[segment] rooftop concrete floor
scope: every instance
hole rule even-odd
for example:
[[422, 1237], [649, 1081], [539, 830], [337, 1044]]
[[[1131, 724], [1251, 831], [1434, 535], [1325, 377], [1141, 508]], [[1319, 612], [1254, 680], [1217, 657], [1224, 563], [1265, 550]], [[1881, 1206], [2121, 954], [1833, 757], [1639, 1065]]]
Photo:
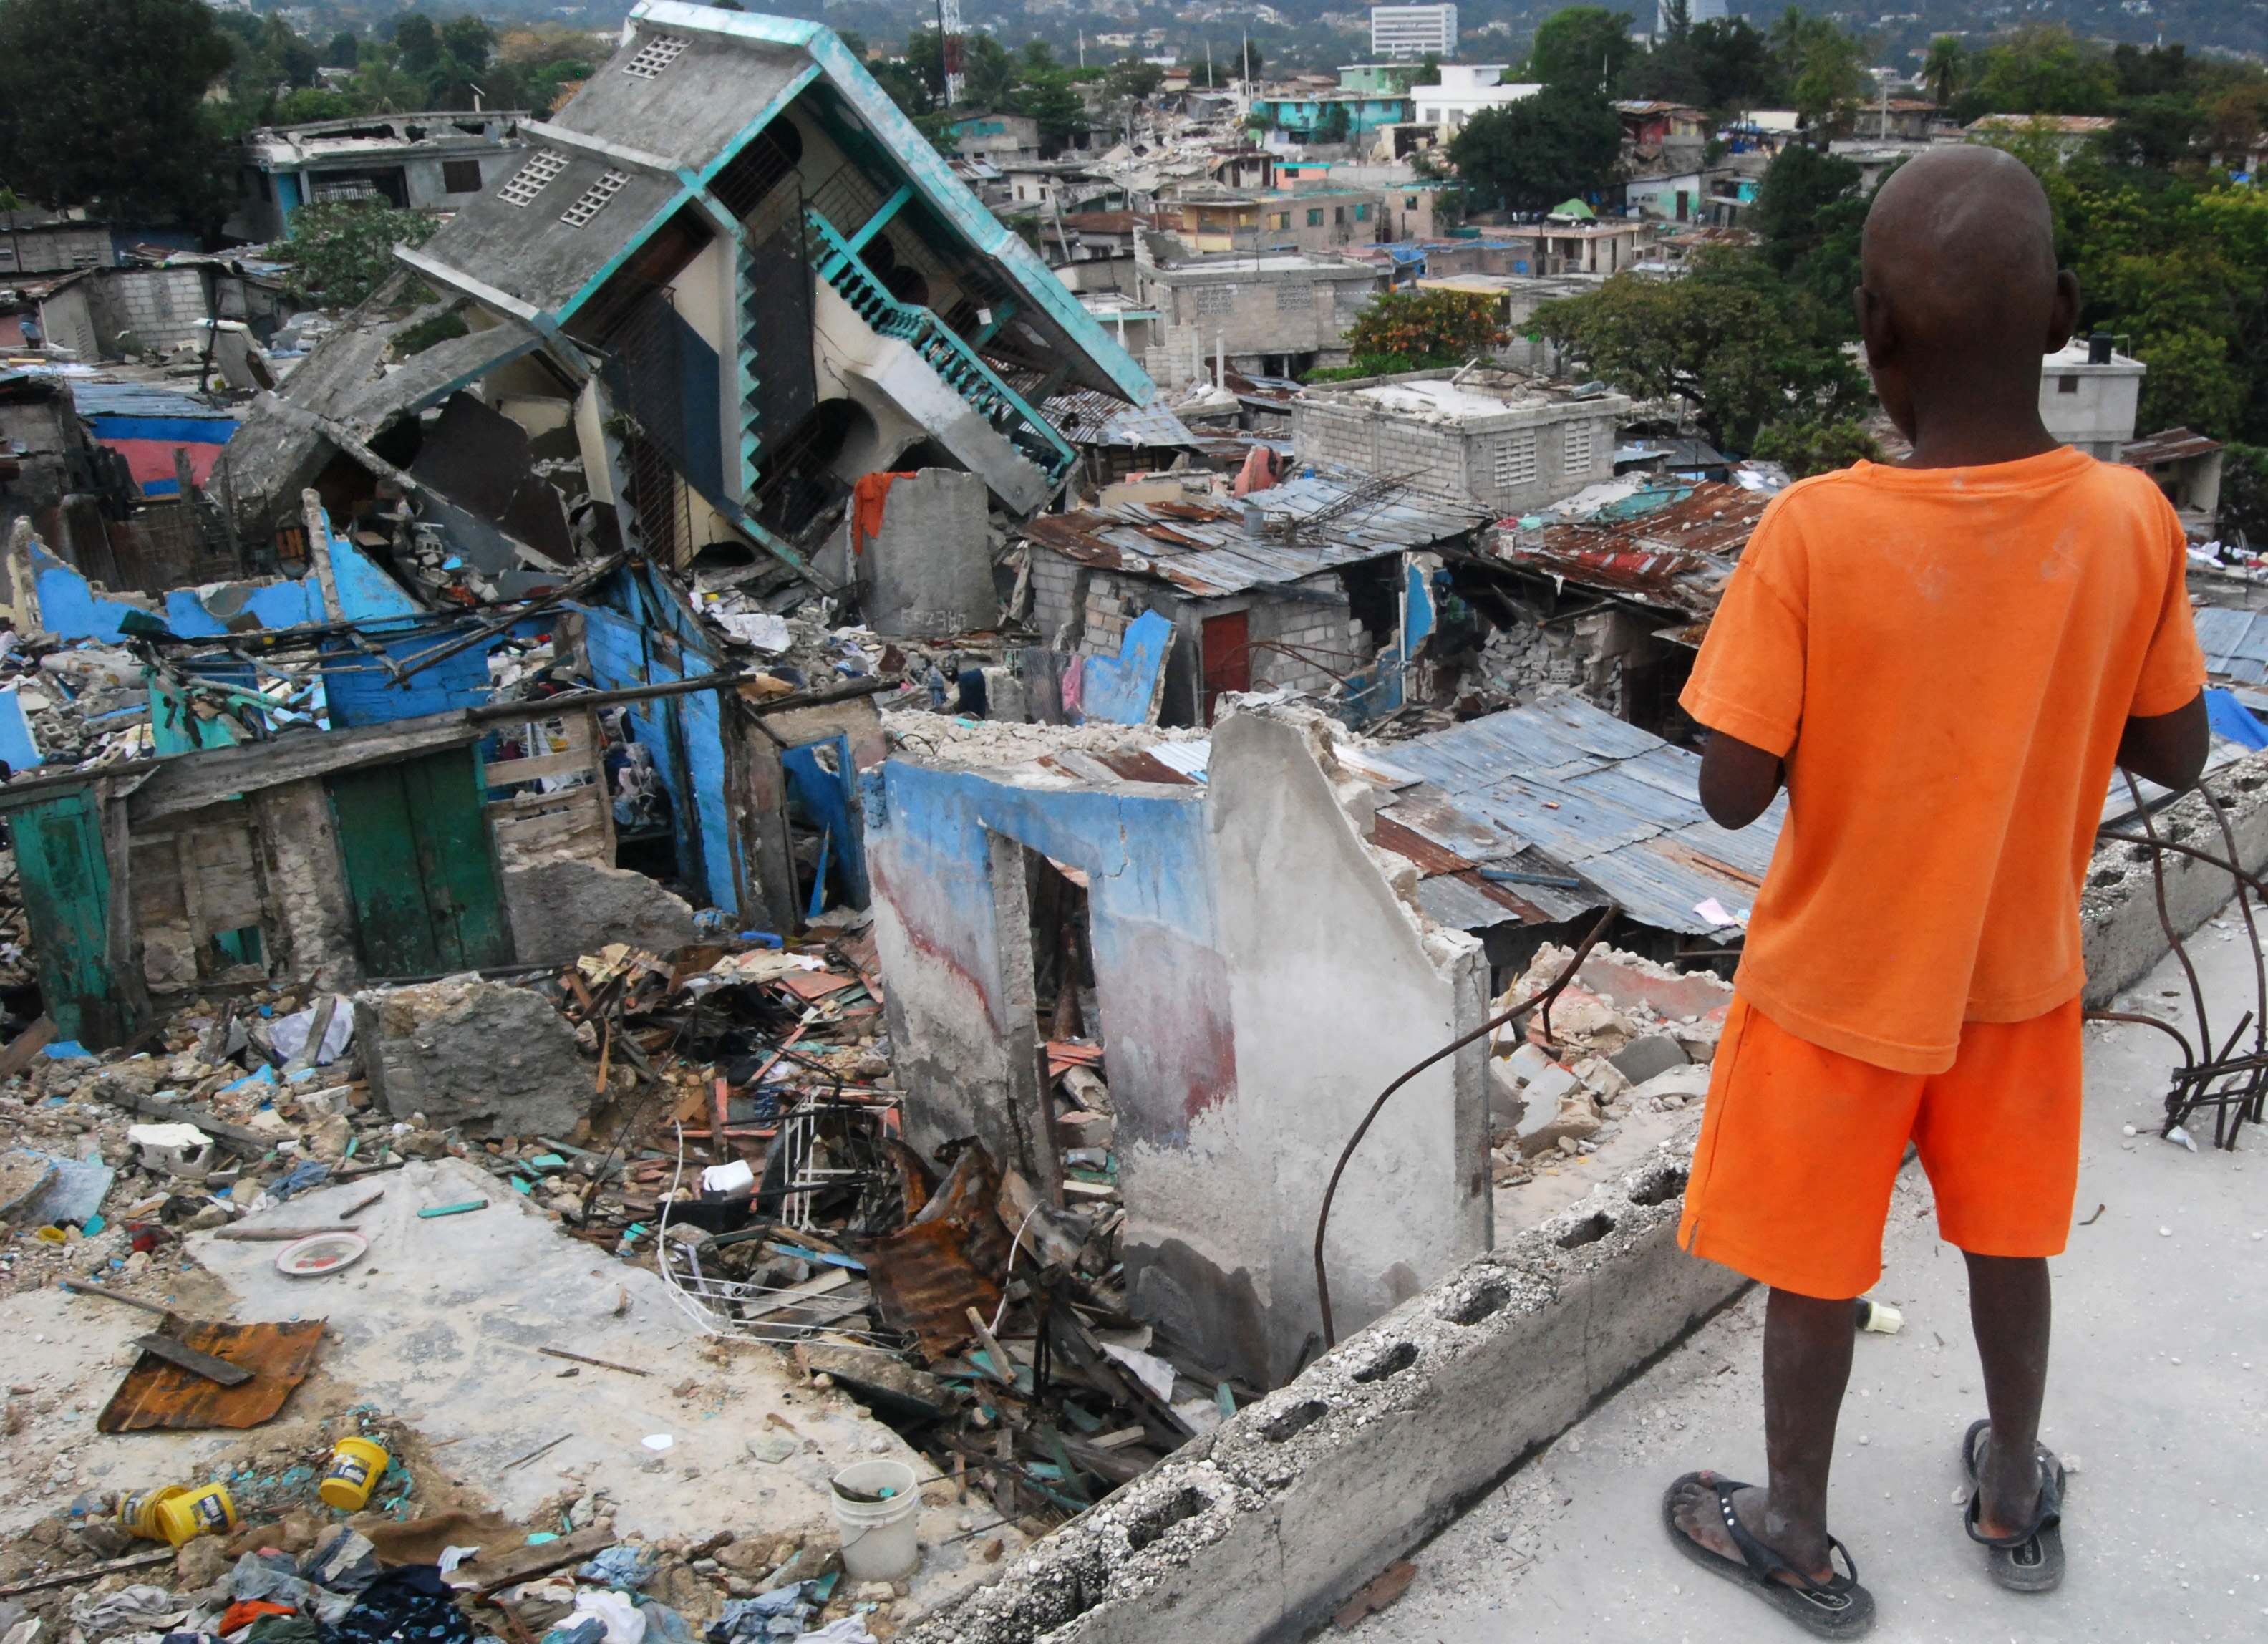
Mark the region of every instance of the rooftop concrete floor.
[[[2148, 1028], [2090, 1024], [2078, 1219], [2103, 1208], [2055, 1264], [2058, 1326], [2043, 1439], [2078, 1468], [2066, 1493], [2067, 1581], [2057, 1594], [2029, 1599], [1994, 1588], [1960, 1525], [1959, 1437], [1984, 1410], [1959, 1254], [1936, 1239], [1926, 1180], [1911, 1169], [1896, 1191], [1878, 1296], [1904, 1310], [1902, 1334], [1860, 1336], [1841, 1427], [1830, 1519], [1881, 1606], [1873, 1638], [1889, 1644], [2206, 1644], [2268, 1637], [2268, 1500], [2257, 1487], [2268, 1424], [2268, 1135], [2248, 1130], [2236, 1154], [2185, 1152], [2153, 1134], [2173, 1046]], [[1362, 1644], [1771, 1640], [1807, 1636], [1730, 1584], [1707, 1577], [1664, 1545], [1658, 1501], [1672, 1477], [1704, 1466], [1753, 1481], [1764, 1478], [1758, 1360], [1764, 1295], [1753, 1290], [1482, 1500], [1414, 1558], [1420, 1574], [1401, 1603], [1354, 1629]], [[2254, 979], [2242, 927], [2230, 916], [2190, 939], [2219, 1035], [2252, 1006]], [[2120, 1002], [2191, 1028], [2178, 969], [2170, 959]]]

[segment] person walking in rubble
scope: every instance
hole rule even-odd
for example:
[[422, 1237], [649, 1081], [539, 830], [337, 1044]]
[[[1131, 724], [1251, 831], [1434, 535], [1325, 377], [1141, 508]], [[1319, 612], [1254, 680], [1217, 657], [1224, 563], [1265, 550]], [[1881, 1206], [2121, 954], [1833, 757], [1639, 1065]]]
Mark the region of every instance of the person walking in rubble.
[[1913, 449], [1902, 465], [1860, 464], [1793, 485], [1766, 511], [1732, 580], [1681, 700], [1709, 734], [1700, 779], [1703, 805], [1727, 829], [1753, 822], [1786, 782], [1789, 815], [1753, 912], [1693, 1162], [1679, 1237], [1684, 1248], [1770, 1286], [1763, 1351], [1767, 1482], [1756, 1487], [1705, 1471], [1675, 1479], [1664, 1496], [1664, 1523], [1677, 1550], [1827, 1638], [1864, 1633], [1876, 1607], [1827, 1521], [1829, 1463], [1852, 1353], [1854, 1300], [1879, 1279], [1888, 1203], [1910, 1140], [1932, 1183], [1940, 1236], [1964, 1252], [1986, 1404], [1956, 1458], [1973, 1485], [1962, 1510], [1993, 1581], [2027, 1594], [2051, 1590], [2063, 1576], [2063, 1468], [2037, 1438], [2051, 1338], [2049, 1258], [2065, 1249], [2076, 1185], [2081, 1089], [2080, 888], [2113, 764], [2178, 791], [2198, 779], [2208, 748], [2202, 662], [2185, 591], [2183, 530], [2147, 476], [2057, 444], [2038, 415], [2042, 358], [2072, 336], [2080, 301], [2075, 277], [2056, 268], [2050, 203], [2027, 167], [1995, 149], [1966, 147], [1923, 154], [1883, 183], [1866, 219], [1857, 310], [1879, 398]]

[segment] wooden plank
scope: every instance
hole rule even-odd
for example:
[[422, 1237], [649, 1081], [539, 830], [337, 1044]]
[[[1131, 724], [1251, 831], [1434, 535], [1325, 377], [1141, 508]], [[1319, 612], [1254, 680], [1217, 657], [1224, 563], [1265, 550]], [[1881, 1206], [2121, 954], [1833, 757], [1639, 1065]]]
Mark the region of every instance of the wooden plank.
[[567, 1535], [548, 1543], [510, 1549], [494, 1559], [485, 1558], [461, 1566], [445, 1579], [452, 1587], [488, 1592], [543, 1574], [567, 1564], [581, 1562], [615, 1544], [616, 1537], [611, 1531], [595, 1527]]
[[205, 1379], [225, 1387], [237, 1387], [252, 1379], [254, 1372], [200, 1352], [162, 1334], [152, 1332], [136, 1338], [133, 1344], [139, 1348]]
[[486, 786], [494, 788], [553, 777], [590, 773], [593, 764], [588, 750], [571, 750], [563, 752], [514, 759], [484, 766], [483, 778]]
[[156, 763], [134, 796], [129, 809], [138, 825], [236, 798], [245, 793], [292, 781], [322, 778], [477, 741], [482, 733], [462, 710], [423, 719], [205, 750]]
[[165, 1318], [173, 1317], [172, 1310], [162, 1304], [109, 1290], [102, 1286], [64, 1279], [56, 1280], [60, 1287], [71, 1294], [99, 1298], [155, 1314]]
[[149, 1117], [165, 1122], [190, 1124], [211, 1136], [249, 1149], [255, 1158], [273, 1149], [278, 1138], [254, 1129], [214, 1118], [197, 1110], [170, 1103], [152, 1096], [126, 1092], [105, 1081], [95, 1081], [94, 1089], [98, 1096]]
[[58, 1030], [51, 1016], [42, 1015], [0, 1051], [0, 1082], [21, 1073], [45, 1046], [57, 1039]]
[[0, 1587], [1, 1599], [69, 1585], [94, 1581], [114, 1574], [145, 1568], [159, 1563], [171, 1563], [175, 1558], [174, 1551], [169, 1547], [58, 1572], [55, 1572]]

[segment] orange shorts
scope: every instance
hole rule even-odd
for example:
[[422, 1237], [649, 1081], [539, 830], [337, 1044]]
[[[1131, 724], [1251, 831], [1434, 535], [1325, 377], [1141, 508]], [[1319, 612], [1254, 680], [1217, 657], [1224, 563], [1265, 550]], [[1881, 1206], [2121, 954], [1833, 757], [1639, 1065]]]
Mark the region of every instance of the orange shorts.
[[1782, 1028], [1735, 994], [1716, 1058], [1680, 1227], [1682, 1247], [1775, 1287], [1824, 1300], [1859, 1296], [1881, 1277], [1882, 1237], [1892, 1190], [1909, 1139], [1915, 1143], [1934, 1192], [1940, 1235], [1969, 1253], [2008, 1257], [2058, 1255], [2066, 1243], [2077, 1177], [2082, 1076], [2080, 1000], [2019, 1023], [1967, 1022], [1953, 1067], [1934, 1075], [1890, 1071], [1813, 1044]]

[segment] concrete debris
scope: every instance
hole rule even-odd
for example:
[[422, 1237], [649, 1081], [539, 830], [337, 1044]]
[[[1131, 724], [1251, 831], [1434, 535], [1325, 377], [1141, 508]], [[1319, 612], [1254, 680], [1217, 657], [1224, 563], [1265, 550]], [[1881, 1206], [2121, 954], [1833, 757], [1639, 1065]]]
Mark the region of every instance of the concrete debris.
[[622, 941], [648, 951], [672, 952], [696, 939], [694, 907], [644, 874], [579, 859], [556, 858], [505, 870], [504, 887], [517, 956], [523, 964], [561, 966], [608, 941]]
[[427, 1128], [452, 1128], [481, 1122], [501, 1135], [561, 1134], [573, 1130], [592, 1107], [574, 1032], [543, 999], [526, 990], [466, 977], [362, 992], [353, 1000], [357, 1038], [364, 1050], [372, 1095], [396, 1121], [421, 1121]]

